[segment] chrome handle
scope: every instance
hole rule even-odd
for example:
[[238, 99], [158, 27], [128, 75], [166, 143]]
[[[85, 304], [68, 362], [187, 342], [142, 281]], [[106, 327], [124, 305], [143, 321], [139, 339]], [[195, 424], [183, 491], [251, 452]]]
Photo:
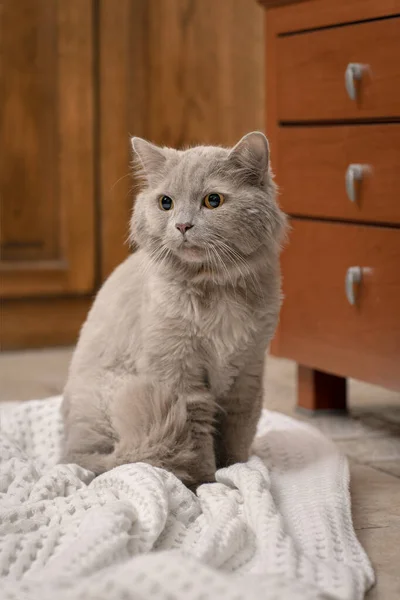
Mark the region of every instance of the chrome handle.
[[361, 267], [355, 266], [348, 268], [345, 278], [345, 291], [348, 302], [353, 306], [356, 304], [356, 292], [357, 286], [361, 283], [362, 279], [362, 271]]
[[357, 89], [356, 82], [361, 80], [363, 72], [368, 68], [367, 66], [359, 63], [349, 63], [346, 68], [345, 73], [345, 86], [348, 94], [351, 100], [356, 100], [357, 94]]
[[345, 179], [346, 192], [348, 197], [350, 201], [355, 202], [357, 201], [357, 187], [356, 182], [360, 182], [363, 178], [364, 173], [369, 170], [370, 167], [368, 165], [356, 164], [350, 164], [346, 170]]

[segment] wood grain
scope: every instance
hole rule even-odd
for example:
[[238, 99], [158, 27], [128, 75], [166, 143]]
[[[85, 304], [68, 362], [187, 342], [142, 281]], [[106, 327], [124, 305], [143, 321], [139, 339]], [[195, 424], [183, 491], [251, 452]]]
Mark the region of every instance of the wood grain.
[[93, 55], [93, 20], [91, 0], [69, 0], [58, 4], [59, 58], [59, 71], [58, 88], [60, 108], [59, 127], [60, 151], [60, 200], [61, 222], [66, 224], [61, 230], [60, 245], [68, 265], [66, 290], [84, 292], [92, 290], [94, 283], [95, 234], [94, 229], [94, 178], [93, 165], [94, 151], [93, 146], [94, 106]]
[[[400, 180], [400, 124], [374, 125], [318, 127], [279, 127], [277, 155], [274, 162], [281, 191], [283, 209], [289, 213], [301, 215], [348, 220], [394, 223], [400, 224], [400, 204], [399, 200]], [[370, 170], [357, 187], [358, 202], [351, 202], [347, 195], [345, 185], [345, 174], [349, 165], [354, 163], [369, 166]]]
[[[366, 21], [400, 14], [400, 0], [354, 0], [308, 0], [291, 3], [287, 5], [273, 7], [267, 10], [268, 17], [272, 22], [277, 34], [315, 29], [359, 21]], [[263, 4], [263, 0], [259, 1]]]
[[118, 264], [126, 258], [129, 252], [127, 241], [135, 184], [131, 170], [131, 153], [130, 134], [146, 137], [147, 111], [147, 55], [146, 50], [147, 18], [147, 0], [122, 0], [116, 4], [113, 0], [100, 0], [98, 20], [99, 24], [99, 54], [98, 58], [99, 80], [99, 140], [98, 172], [99, 184], [98, 195], [100, 220], [99, 261], [99, 280], [104, 280]]
[[[399, 150], [398, 125], [342, 125], [343, 119], [352, 122], [384, 118], [398, 121], [400, 112], [399, 67], [395, 57], [399, 52], [400, 0], [350, 0], [346, 1], [314, 0], [273, 7], [265, 0], [266, 42], [266, 120], [273, 164], [281, 190], [281, 201], [284, 209], [303, 218], [292, 218], [293, 232], [282, 260], [285, 298], [279, 329], [271, 347], [274, 354], [295, 360], [299, 363], [298, 388], [298, 404], [309, 409], [345, 407], [346, 377], [355, 377], [399, 390], [400, 338], [400, 229], [316, 221], [312, 218], [380, 222], [399, 224], [398, 201], [398, 178]], [[349, 61], [371, 63], [373, 78], [364, 82], [359, 103], [354, 105], [347, 96], [344, 85], [344, 71]], [[362, 183], [359, 203], [353, 206], [347, 198], [344, 186], [344, 174], [348, 162], [374, 162], [371, 176]], [[358, 305], [354, 308], [348, 304], [344, 290], [345, 273], [349, 266], [365, 267]], [[329, 121], [331, 125], [318, 125], [318, 121]], [[287, 123], [286, 127], [279, 127], [279, 120]]]
[[246, 132], [264, 127], [264, 86], [263, 9], [253, 0], [123, 0], [117, 3], [112, 0], [99, 0], [99, 75], [100, 79], [99, 126], [99, 140], [100, 256], [100, 278], [104, 279], [127, 255], [126, 240], [130, 210], [134, 199], [135, 181], [131, 179], [129, 134], [147, 138], [156, 143], [178, 147], [199, 143], [233, 144]]
[[[288, 247], [284, 252], [282, 260], [284, 301], [275, 349], [280, 355], [294, 360], [303, 365], [345, 377], [349, 376], [400, 390], [400, 268], [400, 229], [338, 224], [292, 219], [293, 228]], [[352, 266], [360, 266], [363, 270], [363, 279], [357, 294], [357, 306], [351, 306], [346, 298], [344, 285], [347, 269]]]
[[73, 0], [51, 3], [36, 0], [32, 2], [21, 0], [25, 8], [21, 11], [21, 3], [6, 2], [3, 8], [2, 32], [0, 37], [5, 39], [6, 59], [2, 61], [10, 84], [5, 98], [6, 112], [2, 138], [2, 236], [6, 247], [0, 263], [1, 275], [1, 295], [5, 297], [34, 296], [45, 294], [83, 293], [93, 289], [95, 244], [94, 237], [93, 150], [93, 37], [92, 2], [88, 0]]
[[266, 133], [269, 141], [271, 162], [272, 169], [275, 171], [275, 163], [277, 159], [278, 129], [278, 122], [277, 118], [278, 108], [277, 85], [277, 42], [276, 21], [270, 18], [270, 14], [265, 11], [264, 21], [265, 25], [265, 82], [266, 86], [265, 109]]
[[185, 0], [149, 0], [148, 66], [149, 70], [149, 137], [159, 143], [179, 147], [189, 144], [201, 143], [234, 144], [243, 134], [255, 129], [262, 129], [264, 125], [263, 42], [263, 9], [253, 0], [200, 0], [189, 2]]
[[[396, 59], [400, 54], [400, 17], [390, 19], [310, 32], [277, 39], [277, 61], [278, 110], [277, 117], [279, 121], [297, 121], [334, 120], [389, 117], [393, 118], [400, 117], [400, 62]], [[357, 99], [351, 101], [345, 88], [344, 77], [346, 66], [354, 62], [368, 65], [369, 71], [364, 74], [359, 85]]]
[[55, 2], [21, 0], [17, 2], [4, 2], [1, 9], [0, 53], [0, 146], [1, 150], [0, 171], [1, 251], [2, 259], [6, 261], [55, 259], [58, 253], [57, 234], [58, 207], [57, 200], [57, 141], [56, 128], [57, 94], [56, 77], [57, 61], [55, 32], [57, 15]]
[[261, 4], [267, 9], [284, 6], [286, 5], [293, 4], [291, 5], [296, 4], [301, 2], [308, 1], [309, 0], [258, 0], [260, 4]]
[[69, 298], [3, 300], [0, 307], [0, 351], [40, 347], [75, 344], [81, 327], [86, 317], [92, 303], [92, 297], [67, 297]]

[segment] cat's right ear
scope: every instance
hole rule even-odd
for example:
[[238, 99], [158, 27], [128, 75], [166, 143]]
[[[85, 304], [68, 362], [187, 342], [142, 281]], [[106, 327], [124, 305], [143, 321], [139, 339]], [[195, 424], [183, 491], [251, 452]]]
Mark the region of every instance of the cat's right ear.
[[166, 161], [166, 155], [163, 149], [139, 137], [132, 137], [131, 142], [135, 158], [140, 168], [147, 179], [150, 179], [162, 170]]
[[269, 145], [267, 139], [263, 133], [255, 131], [244, 136], [231, 150], [229, 154], [229, 159], [234, 165], [238, 174], [240, 174], [241, 178], [244, 182], [256, 185], [263, 184], [268, 176], [269, 158]]

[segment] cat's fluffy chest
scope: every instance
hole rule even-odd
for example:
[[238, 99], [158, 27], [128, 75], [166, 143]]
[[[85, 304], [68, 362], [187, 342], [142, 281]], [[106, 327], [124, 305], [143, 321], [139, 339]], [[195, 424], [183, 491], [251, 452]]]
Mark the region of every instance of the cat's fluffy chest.
[[222, 395], [230, 385], [240, 366], [241, 357], [252, 343], [257, 327], [257, 311], [251, 310], [245, 298], [230, 286], [199, 292], [188, 287], [172, 283], [168, 285], [156, 280], [151, 287], [143, 311], [144, 365], [150, 370], [156, 368], [158, 375], [169, 380], [178, 376], [183, 384], [204, 381], [205, 373], [213, 391]]

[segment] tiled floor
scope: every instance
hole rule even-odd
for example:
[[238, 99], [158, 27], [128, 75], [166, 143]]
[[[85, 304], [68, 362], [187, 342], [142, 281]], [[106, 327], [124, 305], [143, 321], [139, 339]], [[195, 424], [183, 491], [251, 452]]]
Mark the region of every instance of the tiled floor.
[[[350, 381], [350, 411], [348, 416], [323, 416], [311, 417], [295, 412], [295, 365], [289, 361], [270, 358], [267, 365], [265, 404], [268, 408], [310, 421], [327, 435], [334, 439], [342, 451], [350, 457], [351, 469], [351, 487], [354, 523], [359, 538], [369, 555], [375, 567], [378, 579], [377, 585], [368, 595], [368, 600], [397, 600], [400, 595], [400, 394], [354, 381]], [[0, 354], [0, 400], [25, 400], [44, 397], [61, 393], [66, 376], [71, 349], [53, 349], [49, 350]]]

